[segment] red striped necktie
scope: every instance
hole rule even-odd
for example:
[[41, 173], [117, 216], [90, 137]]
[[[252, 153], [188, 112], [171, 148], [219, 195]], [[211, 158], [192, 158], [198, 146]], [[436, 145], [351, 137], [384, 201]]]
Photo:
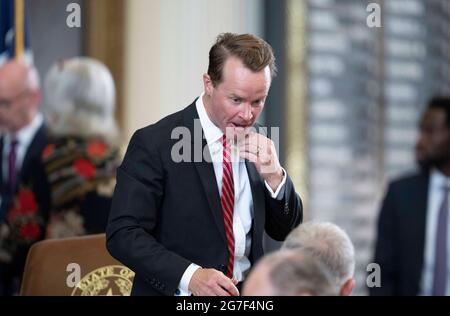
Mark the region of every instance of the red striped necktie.
[[229, 145], [227, 142], [225, 134], [222, 139], [223, 145], [223, 174], [222, 178], [221, 201], [222, 208], [223, 212], [226, 236], [227, 240], [227, 245], [229, 256], [227, 267], [227, 275], [230, 279], [233, 277], [234, 261], [234, 251], [235, 245], [233, 229], [233, 220], [234, 198], [234, 185], [232, 169], [231, 156], [231, 150]]

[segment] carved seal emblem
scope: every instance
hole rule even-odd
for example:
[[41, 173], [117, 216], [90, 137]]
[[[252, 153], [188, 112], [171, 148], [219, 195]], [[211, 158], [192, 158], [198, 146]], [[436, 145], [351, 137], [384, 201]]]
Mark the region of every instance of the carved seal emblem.
[[113, 265], [111, 266], [105, 266], [97, 269], [89, 273], [81, 279], [77, 286], [74, 289], [71, 295], [74, 296], [130, 296], [132, 285], [135, 273], [123, 265]]

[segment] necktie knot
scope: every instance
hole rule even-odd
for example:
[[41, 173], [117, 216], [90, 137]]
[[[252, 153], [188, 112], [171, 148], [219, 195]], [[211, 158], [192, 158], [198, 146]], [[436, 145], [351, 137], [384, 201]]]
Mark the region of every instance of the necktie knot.
[[225, 133], [222, 138], [222, 142], [224, 150], [227, 148], [229, 148], [229, 146]]
[[14, 137], [13, 139], [12, 137], [11, 144], [11, 151], [14, 147], [14, 149], [16, 148], [18, 144], [18, 140]]

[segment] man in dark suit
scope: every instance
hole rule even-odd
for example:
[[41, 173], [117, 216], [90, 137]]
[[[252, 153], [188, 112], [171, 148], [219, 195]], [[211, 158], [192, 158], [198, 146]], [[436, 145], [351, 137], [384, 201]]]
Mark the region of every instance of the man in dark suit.
[[50, 194], [41, 160], [42, 152], [47, 143], [47, 134], [42, 115], [37, 111], [40, 100], [39, 77], [34, 67], [27, 66], [17, 61], [12, 61], [0, 66], [0, 127], [2, 133], [0, 140], [0, 154], [1, 158], [0, 175], [0, 295], [9, 295], [17, 293], [28, 250], [32, 243], [44, 237], [46, 215], [50, 202]]
[[370, 295], [450, 295], [450, 274], [447, 267], [449, 262], [448, 219], [448, 204], [450, 181], [450, 98], [434, 98], [430, 102], [422, 118], [420, 126], [420, 133], [416, 148], [416, 157], [421, 167], [421, 171], [393, 182], [390, 184], [379, 215], [378, 230], [374, 262], [380, 264], [381, 274], [381, 287], [370, 288]]
[[157, 123], [137, 131], [131, 139], [124, 161], [117, 171], [117, 181], [107, 231], [107, 246], [111, 254], [136, 272], [132, 295], [238, 295], [238, 283], [243, 281], [250, 268], [263, 254], [262, 240], [264, 229], [274, 239], [281, 240], [302, 221], [302, 205], [291, 180], [280, 165], [273, 141], [260, 134], [249, 131], [256, 121], [263, 108], [275, 70], [274, 56], [271, 47], [261, 39], [249, 34], [239, 35], [227, 33], [220, 35], [210, 51], [208, 73], [203, 75], [204, 93], [186, 108], [163, 119]]

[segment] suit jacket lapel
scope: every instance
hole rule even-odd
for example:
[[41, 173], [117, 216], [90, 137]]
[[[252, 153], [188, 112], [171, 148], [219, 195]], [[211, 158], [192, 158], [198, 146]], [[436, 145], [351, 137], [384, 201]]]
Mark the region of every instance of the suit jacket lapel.
[[[255, 166], [254, 163], [245, 160], [247, 172], [249, 177], [250, 184], [252, 193], [253, 205], [253, 226], [254, 224], [253, 231], [254, 236], [253, 241], [260, 242], [260, 237], [258, 237], [263, 235], [265, 224], [265, 192], [264, 183]], [[265, 129], [261, 127], [257, 122], [254, 126], [262, 135], [267, 136]], [[255, 246], [257, 246], [255, 242]]]
[[10, 193], [7, 192], [6, 187], [6, 183], [4, 182], [3, 175], [3, 155], [4, 137], [1, 137], [0, 140], [0, 194], [1, 198], [0, 207], [0, 222], [2, 222], [4, 218], [10, 203]]
[[40, 128], [39, 128], [34, 136], [32, 141], [29, 146], [24, 157], [20, 173], [18, 179], [24, 180], [24, 179], [28, 174], [29, 170], [32, 165], [33, 159], [39, 159], [41, 152], [44, 148], [46, 144], [47, 140], [46, 132], [46, 128], [43, 123]]
[[245, 162], [247, 171], [249, 178], [250, 185], [252, 193], [253, 207], [253, 213], [252, 242], [252, 249], [250, 257], [251, 263], [257, 260], [255, 260], [263, 255], [262, 251], [263, 247], [261, 237], [263, 235], [265, 223], [265, 194], [263, 185], [262, 180], [253, 163], [246, 160]]
[[[411, 226], [406, 229], [412, 235], [407, 240], [414, 244], [409, 245], [408, 249], [413, 249], [408, 265], [412, 268], [411, 274], [415, 276], [412, 279], [417, 281], [416, 286], [420, 287], [419, 283], [421, 278], [423, 267], [423, 262], [425, 246], [426, 224], [428, 201], [429, 179], [429, 174], [421, 174], [417, 179], [416, 190], [411, 197], [413, 201], [412, 206], [416, 206], [412, 215], [411, 216], [415, 217], [414, 221], [407, 221]], [[417, 227], [410, 227], [414, 225]]]
[[[211, 161], [209, 149], [201, 127], [197, 111], [196, 112], [195, 101], [185, 111], [184, 115], [185, 125], [190, 131], [191, 135], [192, 151], [191, 158], [199, 175], [201, 183], [204, 189], [207, 200], [215, 222], [224, 241], [227, 242], [223, 217], [222, 207], [220, 200], [220, 196], [217, 185], [213, 165]], [[202, 143], [202, 151], [206, 157], [201, 156], [201, 161], [195, 161], [195, 152], [196, 150], [194, 142], [200, 140], [195, 138], [200, 138], [200, 134], [202, 138], [201, 145]], [[198, 126], [194, 128], [194, 120], [197, 120]]]
[[1, 137], [0, 140], [0, 193], [4, 192], [3, 191], [4, 182], [3, 177], [3, 151], [4, 141], [4, 137]]
[[250, 182], [251, 189], [252, 193], [253, 204], [254, 214], [254, 223], [257, 228], [261, 230], [264, 226], [264, 214], [265, 200], [264, 202], [265, 196], [264, 189], [262, 185], [262, 180], [259, 174], [256, 169], [255, 165], [247, 160], [245, 160], [246, 167]]

